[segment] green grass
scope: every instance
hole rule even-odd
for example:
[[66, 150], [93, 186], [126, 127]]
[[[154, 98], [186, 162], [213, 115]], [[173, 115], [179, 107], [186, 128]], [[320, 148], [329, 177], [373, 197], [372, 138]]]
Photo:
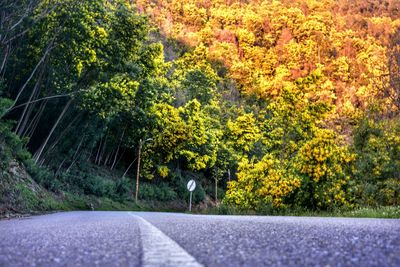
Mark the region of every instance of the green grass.
[[296, 210], [292, 209], [280, 210], [274, 210], [272, 209], [259, 211], [249, 210], [241, 210], [234, 207], [223, 204], [219, 206], [205, 210], [196, 211], [196, 213], [205, 214], [232, 215], [258, 215], [281, 216], [298, 216], [321, 217], [342, 217], [365, 218], [400, 218], [400, 206], [393, 206], [371, 207], [362, 207], [349, 210], [350, 209], [342, 210], [338, 209], [333, 211], [316, 211], [302, 210], [300, 209]]
[[400, 218], [400, 206], [385, 206], [387, 207], [371, 208], [362, 208], [350, 211], [346, 211], [339, 214], [339, 216], [348, 217], [369, 218]]
[[386, 206], [384, 207], [362, 207], [350, 210], [342, 210], [338, 209], [333, 211], [293, 211], [295, 212], [288, 211], [283, 215], [296, 216], [307, 216], [330, 217], [341, 217], [364, 218], [400, 218], [400, 206]]
[[38, 193], [29, 188], [27, 185], [21, 183], [16, 185], [15, 190], [17, 194], [17, 200], [19, 204], [22, 211], [47, 211], [64, 209], [65, 208], [63, 204], [53, 197], [54, 196], [46, 192], [42, 192]]

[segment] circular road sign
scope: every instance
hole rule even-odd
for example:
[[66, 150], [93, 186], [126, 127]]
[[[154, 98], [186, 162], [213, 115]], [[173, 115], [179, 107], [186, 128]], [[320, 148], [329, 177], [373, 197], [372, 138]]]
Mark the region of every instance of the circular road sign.
[[187, 183], [187, 188], [190, 192], [194, 191], [194, 190], [196, 187], [196, 183], [193, 179], [191, 180]]

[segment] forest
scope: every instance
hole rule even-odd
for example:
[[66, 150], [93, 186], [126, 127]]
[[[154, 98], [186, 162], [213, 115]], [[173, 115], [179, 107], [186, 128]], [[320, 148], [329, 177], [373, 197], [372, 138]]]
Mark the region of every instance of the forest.
[[[217, 206], [241, 211], [270, 212], [294, 209], [321, 211], [400, 205], [400, 0], [231, 0], [1, 0], [0, 5], [0, 170], [0, 203], [9, 201], [10, 196], [26, 194], [27, 186], [12, 186], [12, 169], [16, 166], [25, 169], [38, 186], [42, 187], [60, 203], [84, 196], [110, 200], [116, 203], [156, 203], [167, 209], [185, 210], [188, 200], [187, 181], [193, 179], [198, 183], [193, 197], [197, 209]], [[44, 196], [39, 194], [34, 199], [42, 204]], [[43, 209], [62, 208], [49, 205]]]

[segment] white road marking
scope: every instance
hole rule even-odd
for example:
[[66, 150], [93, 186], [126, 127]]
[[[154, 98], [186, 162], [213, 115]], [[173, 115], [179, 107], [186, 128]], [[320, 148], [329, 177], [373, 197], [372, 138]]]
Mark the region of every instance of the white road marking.
[[133, 217], [139, 221], [140, 232], [143, 252], [142, 257], [142, 266], [147, 267], [177, 267], [181, 266], [188, 267], [202, 267], [203, 265], [197, 262], [196, 259], [187, 252], [178, 244], [146, 220], [139, 216], [129, 213]]

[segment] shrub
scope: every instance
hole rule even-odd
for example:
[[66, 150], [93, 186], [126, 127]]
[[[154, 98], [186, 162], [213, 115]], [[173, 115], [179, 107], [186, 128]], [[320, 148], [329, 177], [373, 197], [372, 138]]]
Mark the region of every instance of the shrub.
[[131, 192], [133, 187], [133, 183], [131, 183], [129, 179], [125, 178], [121, 178], [123, 179], [118, 179], [116, 182], [115, 191], [116, 189], [116, 194], [121, 198], [129, 198], [130, 196], [130, 192]]
[[176, 192], [165, 184], [158, 184], [160, 185], [146, 183], [142, 183], [140, 187], [139, 194], [139, 198], [141, 199], [148, 200], [169, 201], [176, 200], [178, 197]]
[[363, 205], [375, 206], [382, 205], [394, 205], [399, 204], [400, 188], [400, 119], [396, 119], [385, 120], [377, 123], [372, 120], [366, 119], [362, 120], [355, 129], [354, 134], [354, 143], [353, 150], [357, 155], [354, 168], [354, 176], [357, 182], [354, 190], [354, 198], [358, 200], [358, 204]]

